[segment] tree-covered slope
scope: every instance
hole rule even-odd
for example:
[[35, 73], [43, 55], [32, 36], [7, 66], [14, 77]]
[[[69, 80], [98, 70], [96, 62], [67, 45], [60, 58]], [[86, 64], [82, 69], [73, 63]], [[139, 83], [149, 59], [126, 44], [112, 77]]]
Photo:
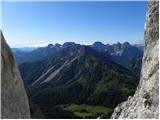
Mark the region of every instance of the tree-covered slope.
[[26, 63], [21, 65], [20, 68], [21, 74], [25, 84], [29, 96], [45, 113], [52, 112], [51, 106], [59, 105], [64, 104], [70, 104], [74, 103], [79, 104], [102, 105], [110, 108], [114, 108], [119, 102], [126, 100], [128, 96], [133, 94], [136, 86], [138, 82], [136, 78], [132, 74], [129, 70], [113, 62], [109, 56], [104, 56], [98, 52], [97, 52], [88, 46], [75, 45], [74, 47], [68, 47], [58, 52], [46, 60], [40, 62], [32, 63]]

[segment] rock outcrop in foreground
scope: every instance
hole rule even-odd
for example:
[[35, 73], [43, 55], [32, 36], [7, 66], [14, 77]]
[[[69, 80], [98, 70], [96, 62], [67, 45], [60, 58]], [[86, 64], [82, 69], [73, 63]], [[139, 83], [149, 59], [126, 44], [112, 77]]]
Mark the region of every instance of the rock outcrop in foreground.
[[28, 100], [22, 81], [20, 76], [19, 71], [15, 62], [15, 60], [9, 47], [6, 43], [1, 31], [1, 33], [1, 71], [1, 118], [3, 119], [7, 119], [7, 118], [11, 119], [30, 118], [30, 114]]
[[159, 60], [158, 56], [159, 46], [159, 1], [149, 1], [148, 6], [148, 11], [145, 28], [145, 38], [144, 36], [145, 42], [145, 48], [144, 52], [142, 68], [141, 73], [141, 77], [139, 85], [134, 96], [133, 97], [129, 97], [127, 101], [117, 106], [114, 111], [111, 118], [137, 118], [144, 118], [148, 119], [153, 118], [158, 118], [159, 116]]

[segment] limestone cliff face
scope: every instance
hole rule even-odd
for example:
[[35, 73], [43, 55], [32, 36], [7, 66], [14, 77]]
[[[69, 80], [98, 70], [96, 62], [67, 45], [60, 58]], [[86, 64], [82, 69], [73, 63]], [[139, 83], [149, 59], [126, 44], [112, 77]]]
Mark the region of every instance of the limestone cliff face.
[[159, 59], [158, 54], [159, 48], [159, 1], [149, 1], [148, 4], [148, 9], [145, 27], [145, 36], [144, 38], [145, 42], [145, 46], [141, 74], [140, 82], [135, 94], [133, 97], [129, 97], [127, 101], [117, 106], [114, 111], [111, 118], [143, 118], [149, 118], [147, 119], [154, 118], [158, 118], [159, 116]]
[[7, 118], [11, 119], [22, 118], [30, 118], [30, 114], [28, 100], [22, 81], [20, 76], [19, 71], [15, 62], [15, 60], [9, 47], [6, 43], [2, 33], [1, 34], [1, 72], [1, 118]]

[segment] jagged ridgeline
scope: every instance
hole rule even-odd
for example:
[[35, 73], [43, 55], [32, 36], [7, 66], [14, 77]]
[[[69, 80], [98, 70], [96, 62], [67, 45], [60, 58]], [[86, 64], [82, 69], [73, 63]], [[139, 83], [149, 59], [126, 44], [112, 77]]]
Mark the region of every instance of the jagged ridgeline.
[[[133, 95], [136, 87], [138, 83], [138, 79], [133, 75], [133, 73], [124, 67], [114, 62], [110, 56], [103, 55], [95, 50], [89, 46], [77, 45], [69, 46], [59, 51], [45, 60], [37, 62], [29, 63], [24, 63], [19, 66], [23, 80], [29, 97], [33, 102], [39, 106], [44, 114], [45, 118], [95, 118], [102, 114], [104, 118], [110, 116], [111, 110], [121, 102], [127, 99], [129, 95]], [[91, 111], [89, 111], [94, 109], [98, 111]]]
[[[121, 43], [117, 43], [112, 45], [108, 44], [104, 44], [100, 42], [96, 42], [91, 45], [87, 45], [89, 46], [98, 52], [107, 57], [108, 55], [115, 62], [125, 67], [131, 71], [135, 76], [139, 77], [141, 68], [143, 52], [143, 45], [138, 46], [132, 45], [127, 42]], [[60, 44], [54, 44], [56, 45], [50, 44], [46, 47], [34, 48], [29, 48], [34, 50], [30, 51], [24, 51], [21, 49], [12, 48], [13, 51], [17, 62], [19, 65], [23, 63], [34, 62], [41, 61], [46, 59], [51, 56], [55, 54], [59, 51], [67, 47], [72, 46], [79, 45], [73, 42], [67, 42], [62, 45]]]

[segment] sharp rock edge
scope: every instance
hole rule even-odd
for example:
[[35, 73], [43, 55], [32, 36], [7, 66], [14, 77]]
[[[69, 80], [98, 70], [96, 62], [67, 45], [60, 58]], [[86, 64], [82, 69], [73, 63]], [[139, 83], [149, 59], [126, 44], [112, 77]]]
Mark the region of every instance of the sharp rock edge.
[[2, 59], [1, 68], [1, 118], [4, 119], [15, 119], [30, 118], [30, 112], [29, 108], [28, 99], [22, 82], [17, 65], [14, 58], [12, 53], [9, 47], [6, 43], [2, 33], [1, 31], [1, 61]]

